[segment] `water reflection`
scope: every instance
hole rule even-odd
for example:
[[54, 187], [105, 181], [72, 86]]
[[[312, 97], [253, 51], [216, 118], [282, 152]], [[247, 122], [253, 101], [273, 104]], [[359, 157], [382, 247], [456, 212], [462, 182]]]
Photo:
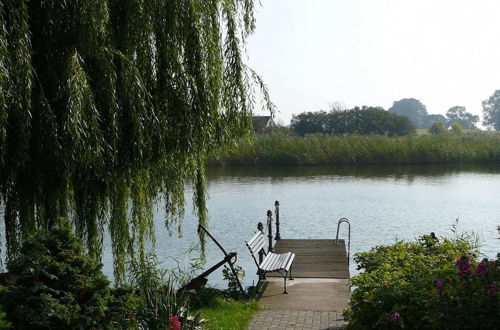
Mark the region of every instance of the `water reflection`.
[[269, 178], [278, 180], [284, 178], [304, 178], [322, 176], [333, 176], [367, 178], [393, 178], [397, 180], [405, 180], [411, 182], [417, 178], [433, 178], [453, 175], [464, 172], [474, 173], [495, 174], [500, 173], [500, 166], [496, 165], [388, 165], [384, 166], [378, 165], [368, 165], [356, 166], [349, 165], [345, 166], [272, 166], [254, 167], [250, 166], [246, 167], [209, 167], [207, 173], [208, 181], [219, 180], [226, 178], [237, 179]]

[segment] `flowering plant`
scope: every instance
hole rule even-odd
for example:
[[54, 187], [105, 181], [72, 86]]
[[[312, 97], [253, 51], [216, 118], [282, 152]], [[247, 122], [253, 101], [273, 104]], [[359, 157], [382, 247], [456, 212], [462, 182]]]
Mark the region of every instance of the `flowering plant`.
[[478, 252], [471, 243], [461, 239], [445, 239], [437, 244], [428, 241], [428, 237], [424, 236], [417, 243], [399, 242], [389, 246], [377, 246], [369, 252], [356, 254], [355, 259], [359, 268], [365, 272], [351, 278], [350, 283], [354, 289], [351, 298], [351, 307], [344, 312], [350, 328], [357, 329], [373, 328], [378, 329], [399, 329], [403, 328], [422, 329], [470, 329], [489, 329], [500, 328], [500, 259], [477, 261]]
[[177, 316], [172, 316], [169, 318], [170, 324], [168, 328], [169, 329], [177, 330], [181, 330], [182, 329], [181, 324]]

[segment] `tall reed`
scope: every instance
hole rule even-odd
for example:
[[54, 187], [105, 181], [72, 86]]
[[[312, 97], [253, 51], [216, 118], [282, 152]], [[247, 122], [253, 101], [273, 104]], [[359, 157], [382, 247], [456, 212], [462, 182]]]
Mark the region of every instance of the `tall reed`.
[[460, 135], [449, 134], [437, 136], [432, 135], [399, 137], [350, 135], [338, 136], [314, 135], [299, 137], [282, 135], [262, 136], [256, 136], [252, 141], [240, 141], [236, 147], [225, 154], [214, 157], [209, 161], [210, 165], [316, 165], [395, 164], [460, 164], [483, 163], [500, 163], [500, 134], [495, 132], [471, 132]]

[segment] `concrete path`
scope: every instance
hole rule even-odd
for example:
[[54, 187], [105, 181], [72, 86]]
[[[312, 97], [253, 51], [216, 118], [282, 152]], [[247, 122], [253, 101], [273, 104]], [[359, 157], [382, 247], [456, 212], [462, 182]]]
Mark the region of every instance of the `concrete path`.
[[343, 320], [342, 315], [336, 312], [306, 311], [267, 310], [264, 310], [255, 316], [248, 327], [249, 330], [294, 330], [315, 329], [330, 330], [345, 329], [347, 323]]
[[262, 295], [259, 300], [264, 309], [255, 316], [249, 325], [248, 330], [267, 329], [343, 329], [348, 324], [343, 320], [342, 311], [347, 307], [349, 300], [349, 289], [347, 285], [348, 279], [302, 278], [297, 278], [292, 281], [287, 281], [287, 287], [289, 294], [283, 294], [283, 278], [269, 278], [263, 282]]

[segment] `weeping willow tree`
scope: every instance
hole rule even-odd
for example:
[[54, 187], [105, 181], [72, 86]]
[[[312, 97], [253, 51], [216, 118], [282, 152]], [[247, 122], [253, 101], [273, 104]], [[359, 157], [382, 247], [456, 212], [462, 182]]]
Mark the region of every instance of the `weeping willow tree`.
[[254, 100], [253, 86], [262, 86], [261, 79], [242, 62], [242, 51], [246, 39], [254, 28], [254, 0], [0, 0], [0, 199], [5, 208], [4, 218], [7, 258], [15, 257], [23, 240], [33, 232], [69, 222], [85, 243], [90, 255], [101, 258], [103, 234], [108, 230], [111, 237], [115, 276], [119, 283], [123, 281], [128, 258], [144, 259], [144, 242], [154, 240], [152, 209], [161, 196], [168, 217], [164, 220], [168, 226], [176, 222], [183, 213], [185, 181], [193, 182], [194, 202], [200, 222], [206, 223], [204, 166], [207, 155], [229, 144], [247, 132]]

